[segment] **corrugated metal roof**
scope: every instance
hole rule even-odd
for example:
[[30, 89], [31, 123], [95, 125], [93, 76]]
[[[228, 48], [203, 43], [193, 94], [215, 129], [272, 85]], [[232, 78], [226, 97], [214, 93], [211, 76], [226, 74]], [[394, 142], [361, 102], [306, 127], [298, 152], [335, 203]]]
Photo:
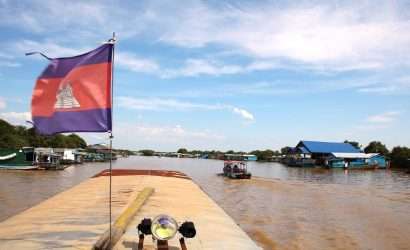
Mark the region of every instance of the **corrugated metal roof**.
[[298, 148], [302, 154], [309, 154], [309, 151], [304, 147], [302, 146]]
[[366, 159], [370, 158], [374, 156], [374, 154], [358, 153], [332, 153], [333, 156], [337, 158], [354, 159], [358, 158], [361, 159]]
[[348, 143], [323, 142], [315, 141], [303, 141], [299, 142], [298, 147], [303, 146], [310, 152], [313, 153], [334, 153], [332, 152], [341, 153], [360, 153], [361, 151], [350, 144]]
[[368, 156], [369, 154], [369, 158], [370, 158], [380, 155], [379, 153], [367, 153]]

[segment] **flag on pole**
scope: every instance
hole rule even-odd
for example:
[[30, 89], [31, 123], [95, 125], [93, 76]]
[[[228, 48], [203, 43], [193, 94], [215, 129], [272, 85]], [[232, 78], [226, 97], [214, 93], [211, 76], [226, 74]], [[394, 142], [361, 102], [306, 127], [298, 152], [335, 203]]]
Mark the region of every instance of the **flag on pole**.
[[49, 59], [50, 63], [38, 78], [33, 92], [31, 108], [32, 118], [35, 129], [41, 134], [49, 135], [57, 133], [68, 132], [106, 132], [112, 130], [112, 111], [111, 89], [112, 67], [111, 69], [113, 45], [112, 43], [107, 43], [87, 53], [81, 55], [70, 57]]

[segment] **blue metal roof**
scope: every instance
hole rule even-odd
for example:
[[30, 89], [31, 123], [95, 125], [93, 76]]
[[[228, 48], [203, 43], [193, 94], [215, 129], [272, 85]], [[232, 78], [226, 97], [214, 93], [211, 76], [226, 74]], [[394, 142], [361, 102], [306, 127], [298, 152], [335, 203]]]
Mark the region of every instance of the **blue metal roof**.
[[350, 144], [348, 143], [323, 142], [313, 141], [300, 141], [297, 147], [304, 147], [311, 153], [357, 153], [361, 152], [361, 151]]
[[310, 153], [305, 147], [302, 146], [298, 147], [298, 148], [302, 154], [309, 154]]

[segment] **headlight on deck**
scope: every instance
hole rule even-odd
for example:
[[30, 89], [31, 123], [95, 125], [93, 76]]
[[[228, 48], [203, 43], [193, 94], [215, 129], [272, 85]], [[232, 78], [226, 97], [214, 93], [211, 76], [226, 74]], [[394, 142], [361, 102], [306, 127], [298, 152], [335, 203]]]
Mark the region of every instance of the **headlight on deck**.
[[156, 217], [155, 217], [152, 222], [151, 229], [152, 235], [158, 240], [168, 240], [174, 237], [176, 233], [178, 230], [178, 226], [176, 220], [171, 217], [167, 215], [160, 215]]

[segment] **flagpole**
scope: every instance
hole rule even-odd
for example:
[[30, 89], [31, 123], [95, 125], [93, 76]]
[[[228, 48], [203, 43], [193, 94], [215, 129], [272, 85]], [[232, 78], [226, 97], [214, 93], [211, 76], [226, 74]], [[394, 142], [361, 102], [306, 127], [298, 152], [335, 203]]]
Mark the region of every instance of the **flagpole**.
[[113, 125], [113, 108], [114, 110], [113, 103], [113, 91], [114, 84], [113, 86], [114, 80], [114, 52], [116, 39], [115, 34], [115, 32], [113, 32], [113, 36], [111, 40], [113, 44], [112, 52], [111, 65], [111, 129], [109, 137], [110, 141], [110, 150], [109, 177], [109, 249], [112, 249], [112, 196], [112, 156], [113, 158], [112, 152], [113, 128], [112, 123]]

